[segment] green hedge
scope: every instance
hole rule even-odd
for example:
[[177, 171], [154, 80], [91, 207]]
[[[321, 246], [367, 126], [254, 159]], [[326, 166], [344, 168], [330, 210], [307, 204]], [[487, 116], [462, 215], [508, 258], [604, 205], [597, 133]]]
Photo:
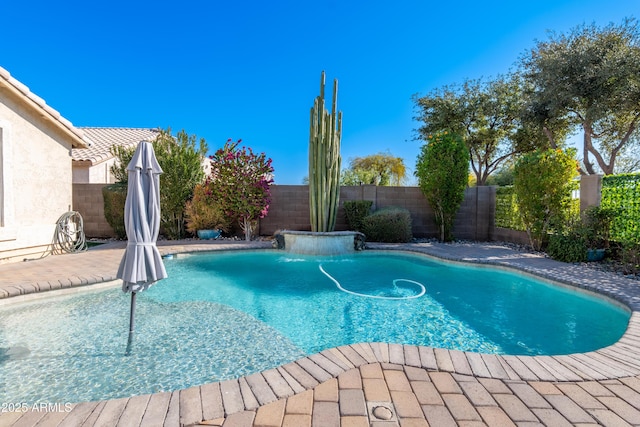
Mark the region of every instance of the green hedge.
[[367, 241], [379, 242], [396, 243], [409, 242], [412, 238], [412, 222], [410, 212], [406, 209], [398, 207], [389, 207], [378, 210], [362, 220], [363, 232], [366, 236]]
[[515, 194], [512, 186], [496, 187], [496, 200], [495, 223], [497, 227], [507, 228], [517, 230], [524, 231], [525, 229], [524, 225], [518, 211]]
[[[496, 188], [495, 227], [507, 228], [522, 231], [527, 231], [519, 214], [514, 190], [512, 186], [502, 186]], [[571, 200], [569, 217], [574, 217], [579, 216], [580, 204], [580, 200], [577, 198]], [[575, 184], [575, 189], [579, 189], [579, 183], [577, 180]]]
[[602, 182], [602, 186], [601, 207], [615, 209], [618, 213], [611, 226], [611, 240], [622, 242], [633, 242], [640, 243], [640, 173], [627, 174], [604, 176]]
[[117, 183], [104, 186], [102, 190], [104, 205], [104, 210], [105, 218], [110, 226], [112, 227], [117, 238], [122, 239], [126, 239], [127, 238], [124, 220], [124, 208], [128, 189], [127, 184]]

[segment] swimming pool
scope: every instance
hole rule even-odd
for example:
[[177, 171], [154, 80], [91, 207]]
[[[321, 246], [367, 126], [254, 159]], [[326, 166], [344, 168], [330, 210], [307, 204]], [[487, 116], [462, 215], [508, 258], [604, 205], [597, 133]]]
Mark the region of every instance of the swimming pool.
[[138, 297], [134, 351], [125, 357], [129, 296], [115, 289], [10, 306], [0, 310], [0, 372], [0, 401], [84, 401], [179, 389], [203, 383], [237, 377], [281, 365], [322, 349], [356, 342], [377, 341], [424, 345], [490, 353], [527, 354], [560, 354], [592, 350], [614, 343], [624, 332], [629, 319], [629, 312], [593, 296], [533, 280], [520, 275], [491, 268], [454, 265], [411, 254], [366, 251], [351, 256], [314, 258], [273, 251], [237, 251], [178, 256], [165, 262], [170, 276]]

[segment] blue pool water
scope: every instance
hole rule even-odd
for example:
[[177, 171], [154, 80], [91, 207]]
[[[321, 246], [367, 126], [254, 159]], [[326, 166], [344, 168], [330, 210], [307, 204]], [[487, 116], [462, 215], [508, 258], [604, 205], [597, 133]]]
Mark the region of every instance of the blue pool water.
[[367, 252], [341, 257], [307, 257], [275, 251], [240, 251], [177, 256], [165, 262], [169, 276], [137, 298], [135, 338], [131, 355], [125, 355], [130, 296], [116, 288], [8, 306], [0, 310], [0, 402], [58, 402], [62, 403], [110, 398], [178, 389], [204, 383], [232, 378], [271, 368], [327, 348], [358, 342], [384, 342], [422, 345], [480, 352], [524, 355], [559, 354], [590, 351], [616, 342], [624, 333], [631, 313], [601, 299], [570, 289], [546, 284], [518, 274], [488, 268], [454, 265], [407, 253]]

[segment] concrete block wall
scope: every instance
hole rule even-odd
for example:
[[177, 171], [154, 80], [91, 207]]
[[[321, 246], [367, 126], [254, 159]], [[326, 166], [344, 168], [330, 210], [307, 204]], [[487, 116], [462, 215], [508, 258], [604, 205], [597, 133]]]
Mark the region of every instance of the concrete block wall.
[[527, 232], [523, 231], [506, 228], [499, 227], [495, 227], [493, 231], [492, 241], [505, 242], [509, 242], [518, 244], [523, 245], [529, 245], [530, 241]]
[[495, 212], [496, 194], [495, 187], [486, 186], [466, 188], [465, 198], [457, 214], [454, 224], [454, 235], [459, 238], [463, 238], [468, 240], [483, 241], [491, 240], [493, 231], [495, 227]]
[[377, 190], [376, 199], [374, 202], [375, 209], [379, 209], [392, 206], [404, 208], [410, 212], [412, 220], [412, 232], [415, 237], [432, 237], [437, 235], [437, 231], [434, 221], [434, 215], [425, 198], [421, 191], [418, 187], [378, 187], [372, 186], [372, 188]]
[[102, 193], [102, 189], [106, 184], [81, 184], [73, 183], [73, 210], [79, 212], [83, 219], [84, 231], [87, 238], [108, 238], [115, 237], [115, 233], [111, 227], [107, 222], [104, 215], [104, 201]]
[[260, 226], [259, 233], [262, 235], [273, 235], [276, 231], [285, 229], [292, 230], [310, 230], [308, 192], [308, 186], [304, 185], [273, 185], [271, 188], [271, 201], [268, 215], [264, 218], [260, 220]]
[[[412, 215], [412, 230], [415, 237], [436, 237], [438, 233], [434, 219], [434, 215], [419, 187], [379, 187], [371, 185], [341, 187], [340, 204], [336, 226], [337, 231], [348, 229], [343, 207], [344, 200], [371, 200], [375, 209], [393, 206], [406, 208]], [[265, 236], [273, 235], [277, 230], [310, 230], [308, 192], [307, 185], [274, 185], [271, 190], [272, 198], [268, 216], [260, 220], [259, 233]], [[454, 236], [459, 239], [485, 241], [493, 239], [495, 204], [495, 189], [491, 187], [474, 187], [466, 190], [464, 201], [454, 223]], [[85, 235], [89, 238], [108, 238], [116, 236], [104, 217], [104, 206], [102, 189], [106, 184], [73, 184], [73, 209], [83, 215]]]
[[[436, 237], [438, 233], [434, 219], [434, 215], [419, 187], [381, 187], [370, 185], [341, 187], [340, 204], [336, 226], [336, 231], [347, 230], [347, 225], [342, 204], [348, 200], [372, 200], [374, 209], [395, 206], [408, 209], [412, 217], [412, 230], [415, 237]], [[272, 201], [268, 215], [260, 221], [260, 235], [270, 235], [281, 229], [298, 230], [310, 230], [308, 198], [308, 186], [272, 186]], [[495, 210], [495, 189], [491, 186], [466, 189], [465, 199], [456, 218], [453, 231], [456, 238], [471, 240], [491, 240]]]

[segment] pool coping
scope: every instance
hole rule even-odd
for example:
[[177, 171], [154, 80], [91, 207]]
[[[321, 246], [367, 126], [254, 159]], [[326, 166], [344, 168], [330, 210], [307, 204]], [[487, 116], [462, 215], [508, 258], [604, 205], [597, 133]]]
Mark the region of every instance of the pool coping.
[[[165, 425], [189, 425], [212, 419], [219, 419], [248, 410], [254, 410], [262, 406], [312, 389], [353, 369], [372, 364], [405, 366], [458, 375], [507, 381], [576, 382], [603, 381], [640, 376], [640, 283], [614, 274], [593, 270], [580, 265], [561, 263], [533, 253], [516, 251], [494, 243], [472, 243], [444, 244], [432, 243], [386, 244], [367, 243], [369, 249], [410, 251], [451, 261], [478, 264], [487, 264], [518, 270], [549, 280], [602, 294], [626, 305], [631, 311], [628, 328], [620, 340], [610, 346], [590, 352], [553, 356], [517, 356], [484, 354], [420, 346], [383, 343], [360, 343], [328, 349], [272, 369], [233, 380], [211, 383], [176, 391], [96, 402], [86, 402], [75, 404], [68, 417], [88, 417], [100, 407], [100, 413], [111, 407], [120, 409], [118, 417], [122, 421], [124, 407], [131, 411], [144, 406], [139, 424], [144, 424], [143, 419], [156, 419], [162, 411]], [[162, 254], [237, 249], [264, 249], [272, 247], [269, 242], [214, 244], [172, 242], [158, 245]], [[6, 284], [0, 283], [0, 299], [53, 289], [37, 282], [13, 284], [9, 293]], [[91, 282], [80, 275], [59, 287], [83, 286], [116, 279], [106, 274], [102, 279]], [[100, 257], [100, 263], [114, 258]]]

